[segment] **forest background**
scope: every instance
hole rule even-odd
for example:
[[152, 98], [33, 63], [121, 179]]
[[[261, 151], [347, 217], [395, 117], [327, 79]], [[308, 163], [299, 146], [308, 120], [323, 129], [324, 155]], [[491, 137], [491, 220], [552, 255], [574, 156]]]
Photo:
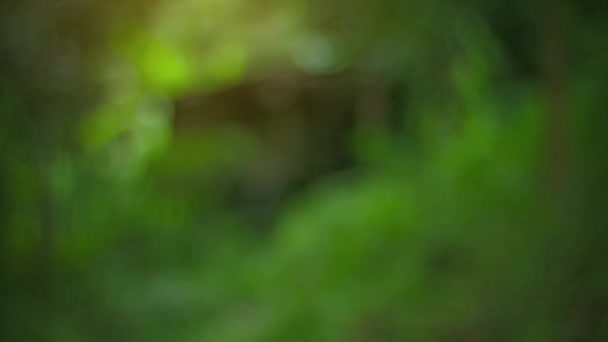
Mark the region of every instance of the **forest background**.
[[607, 98], [608, 60], [608, 2], [597, 1], [535, 0], [531, 1], [357, 0], [224, 1], [216, 0], [61, 0], [4, 0], [0, 8], [0, 338], [8, 341], [608, 341], [608, 275], [606, 246], [608, 215]]

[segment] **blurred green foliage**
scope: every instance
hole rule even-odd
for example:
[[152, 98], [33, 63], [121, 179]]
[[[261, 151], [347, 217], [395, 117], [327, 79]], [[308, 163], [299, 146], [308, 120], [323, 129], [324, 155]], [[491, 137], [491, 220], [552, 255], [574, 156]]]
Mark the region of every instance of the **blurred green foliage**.
[[[0, 339], [8, 341], [603, 341], [608, 340], [608, 269], [606, 263], [608, 171], [605, 81], [608, 77], [608, 7], [601, 1], [394, 1], [236, 1], [202, 0], [49, 1], [3, 1], [0, 11]], [[183, 137], [175, 127], [176, 105], [184, 96], [205, 96], [285, 75], [330, 76], [347, 73], [346, 86], [307, 92], [329, 128], [333, 113], [348, 108], [361, 108], [349, 135], [340, 136], [353, 163], [346, 169], [307, 173], [306, 183], [291, 185], [289, 158], [280, 155], [296, 149], [269, 149], [251, 126], [234, 124]], [[290, 194], [269, 201], [270, 215], [255, 198], [244, 206], [236, 197], [233, 183]], [[269, 126], [279, 145], [306, 130], [296, 125], [282, 135]], [[395, 117], [378, 126], [361, 117], [378, 117], [387, 105]], [[271, 102], [288, 94], [304, 97], [275, 87], [259, 98]], [[319, 146], [318, 154], [332, 159], [331, 146]], [[243, 104], [245, 117], [259, 113]], [[272, 176], [255, 176], [256, 167]], [[299, 112], [290, 106], [283, 117]]]

